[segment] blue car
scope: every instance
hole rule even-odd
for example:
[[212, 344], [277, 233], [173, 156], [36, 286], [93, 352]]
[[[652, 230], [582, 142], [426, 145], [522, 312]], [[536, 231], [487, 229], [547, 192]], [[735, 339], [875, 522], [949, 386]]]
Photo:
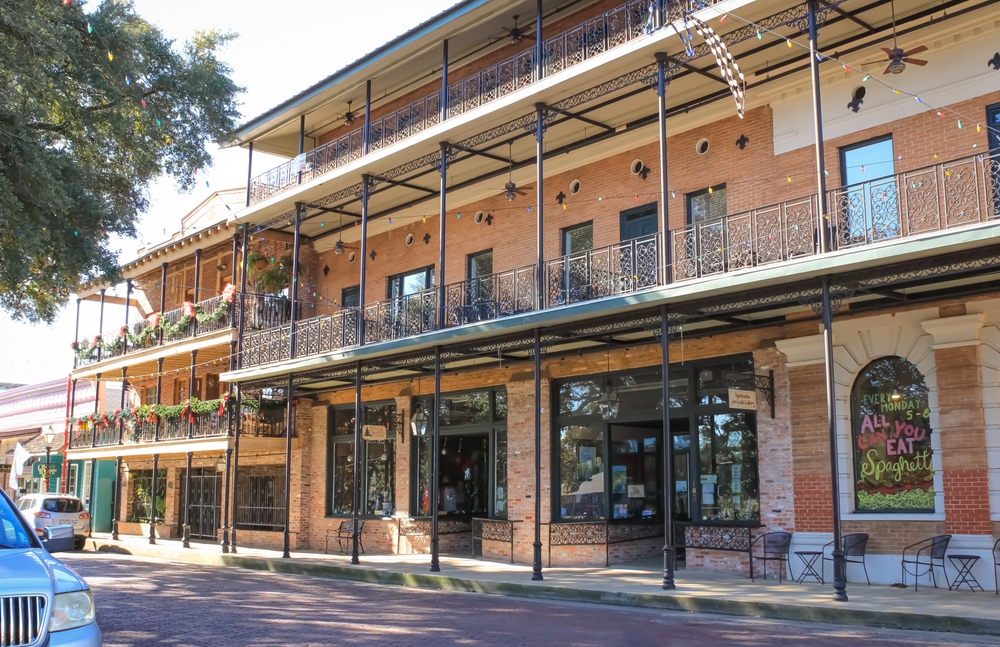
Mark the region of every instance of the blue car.
[[49, 553], [73, 550], [73, 526], [51, 526], [44, 529], [41, 537], [36, 536], [35, 529], [28, 525], [8, 495], [0, 488], [0, 645], [7, 647], [42, 647], [100, 647], [101, 635], [96, 621], [93, 597], [85, 580]]

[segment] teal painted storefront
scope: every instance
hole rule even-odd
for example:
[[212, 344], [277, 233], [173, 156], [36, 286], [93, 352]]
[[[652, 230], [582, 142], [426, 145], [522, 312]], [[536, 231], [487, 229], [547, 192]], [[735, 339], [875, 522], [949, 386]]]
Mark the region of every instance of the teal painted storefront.
[[112, 520], [113, 498], [115, 490], [115, 460], [97, 460], [95, 471], [96, 484], [94, 500], [91, 507], [92, 527], [95, 532], [112, 532]]

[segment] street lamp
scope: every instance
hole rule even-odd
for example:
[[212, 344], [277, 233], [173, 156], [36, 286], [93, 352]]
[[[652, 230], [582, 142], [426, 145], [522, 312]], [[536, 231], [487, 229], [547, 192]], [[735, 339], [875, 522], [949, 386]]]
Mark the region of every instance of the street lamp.
[[50, 425], [44, 434], [44, 438], [46, 451], [45, 489], [46, 494], [50, 491], [50, 457], [52, 446], [54, 442], [56, 434], [52, 426]]
[[428, 420], [426, 415], [422, 409], [419, 409], [411, 418], [411, 428], [413, 436], [422, 436], [426, 434]]

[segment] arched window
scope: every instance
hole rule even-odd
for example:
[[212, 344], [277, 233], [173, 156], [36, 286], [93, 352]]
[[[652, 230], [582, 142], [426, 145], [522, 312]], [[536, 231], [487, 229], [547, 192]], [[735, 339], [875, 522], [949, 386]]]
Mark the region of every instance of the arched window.
[[860, 373], [853, 387], [851, 397], [852, 436], [855, 473], [856, 507], [857, 512], [934, 512], [934, 500], [930, 415], [927, 386], [917, 367], [904, 358], [891, 356], [872, 361]]

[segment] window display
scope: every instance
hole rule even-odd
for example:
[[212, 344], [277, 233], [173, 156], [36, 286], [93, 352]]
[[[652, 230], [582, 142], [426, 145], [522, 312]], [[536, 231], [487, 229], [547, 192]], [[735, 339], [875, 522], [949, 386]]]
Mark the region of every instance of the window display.
[[[360, 515], [391, 516], [395, 508], [395, 441], [396, 431], [395, 404], [363, 404], [363, 424], [386, 427], [385, 439], [363, 441], [360, 454], [361, 502]], [[354, 480], [356, 472], [354, 462], [354, 442], [355, 420], [353, 407], [331, 409], [329, 455], [329, 471], [327, 501], [327, 515], [343, 515], [354, 514]]]

